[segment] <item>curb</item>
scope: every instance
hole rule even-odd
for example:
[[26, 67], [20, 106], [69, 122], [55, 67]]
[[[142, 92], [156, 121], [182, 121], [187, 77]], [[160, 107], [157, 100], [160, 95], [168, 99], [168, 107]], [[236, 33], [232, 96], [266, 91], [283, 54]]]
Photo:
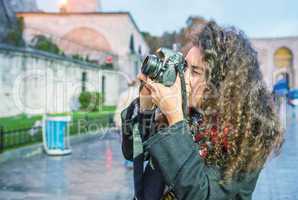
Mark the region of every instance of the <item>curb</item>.
[[[35, 144], [28, 146], [22, 147], [4, 152], [0, 154], [0, 164], [2, 164], [6, 162], [16, 160], [29, 158], [43, 153], [43, 144], [41, 143], [37, 143], [39, 144]], [[71, 145], [76, 145], [80, 143], [86, 142], [90, 140], [92, 140], [96, 137], [98, 137], [105, 134], [108, 131], [102, 131], [104, 132], [96, 133], [89, 133], [82, 135], [78, 135], [72, 136], [70, 137], [70, 141]]]

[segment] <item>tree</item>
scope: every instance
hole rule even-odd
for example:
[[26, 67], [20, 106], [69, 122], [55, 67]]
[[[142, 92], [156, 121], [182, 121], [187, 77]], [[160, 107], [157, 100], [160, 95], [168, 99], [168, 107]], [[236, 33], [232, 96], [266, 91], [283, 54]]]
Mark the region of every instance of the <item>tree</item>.
[[197, 16], [190, 16], [186, 22], [186, 26], [181, 28], [177, 33], [177, 31], [169, 32], [167, 31], [162, 34], [162, 36], [154, 36], [147, 32], [143, 32], [142, 34], [150, 48], [150, 53], [154, 53], [157, 49], [161, 47], [172, 48], [174, 44], [178, 44], [182, 47], [182, 51], [189, 42], [191, 34], [197, 29], [201, 27], [208, 22], [203, 17]]
[[80, 110], [85, 111], [89, 111], [93, 112], [101, 110], [100, 109], [103, 105], [103, 97], [102, 93], [96, 92], [92, 92], [84, 91], [83, 93], [82, 91], [79, 97], [80, 106]]
[[151, 35], [149, 32], [142, 32], [142, 34], [145, 40], [149, 46], [150, 50], [150, 53], [154, 53], [157, 49], [161, 47], [160, 39], [161, 41], [160, 37]]
[[22, 18], [17, 18], [16, 24], [8, 33], [4, 41], [8, 44], [13, 45], [19, 47], [21, 47], [25, 45], [25, 43], [23, 39], [24, 23], [24, 19]]

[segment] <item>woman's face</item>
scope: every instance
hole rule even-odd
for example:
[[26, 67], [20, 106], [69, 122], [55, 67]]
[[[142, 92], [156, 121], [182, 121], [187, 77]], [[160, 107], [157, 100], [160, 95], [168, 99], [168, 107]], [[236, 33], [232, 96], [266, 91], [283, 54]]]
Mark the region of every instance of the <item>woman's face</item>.
[[200, 48], [195, 46], [191, 48], [186, 56], [187, 65], [188, 65], [185, 75], [187, 86], [189, 101], [189, 106], [199, 108], [200, 106], [204, 90], [206, 86], [205, 73], [206, 65], [204, 61], [203, 60], [203, 56]]

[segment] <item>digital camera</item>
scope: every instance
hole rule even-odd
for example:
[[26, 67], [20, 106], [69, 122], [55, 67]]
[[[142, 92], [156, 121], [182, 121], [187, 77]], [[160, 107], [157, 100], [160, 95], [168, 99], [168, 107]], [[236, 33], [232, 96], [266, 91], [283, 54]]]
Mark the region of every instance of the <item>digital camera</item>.
[[161, 48], [157, 50], [156, 55], [148, 55], [145, 59], [142, 65], [141, 72], [145, 75], [149, 77], [153, 80], [166, 86], [171, 86], [175, 83], [178, 71], [179, 73], [184, 71], [186, 66], [186, 62], [182, 53], [178, 52], [165, 48]]

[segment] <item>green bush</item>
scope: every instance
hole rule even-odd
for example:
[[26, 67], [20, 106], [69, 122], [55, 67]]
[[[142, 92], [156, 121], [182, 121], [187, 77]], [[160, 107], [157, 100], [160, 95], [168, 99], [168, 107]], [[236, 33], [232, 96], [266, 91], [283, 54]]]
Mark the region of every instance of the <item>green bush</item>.
[[104, 63], [106, 64], [102, 64], [101, 67], [103, 69], [113, 69], [113, 67], [114, 67], [112, 63]]
[[51, 53], [58, 54], [62, 55], [63, 53], [55, 43], [49, 38], [43, 35], [37, 35], [32, 39], [33, 47], [34, 48], [43, 51], [49, 52]]
[[78, 54], [74, 54], [73, 56], [72, 54], [72, 58], [77, 60], [84, 61], [85, 61], [85, 58], [82, 56]]
[[86, 111], [90, 111], [94, 112], [95, 111], [99, 111], [101, 107], [102, 109], [103, 103], [103, 97], [101, 93], [97, 92], [90, 92], [84, 91], [86, 92], [82, 92], [79, 97], [80, 106], [80, 110]]
[[90, 59], [88, 55], [85, 57], [81, 55], [77, 54], [71, 55], [71, 58], [74, 59], [84, 62], [92, 64], [98, 64], [96, 60], [94, 60]]

